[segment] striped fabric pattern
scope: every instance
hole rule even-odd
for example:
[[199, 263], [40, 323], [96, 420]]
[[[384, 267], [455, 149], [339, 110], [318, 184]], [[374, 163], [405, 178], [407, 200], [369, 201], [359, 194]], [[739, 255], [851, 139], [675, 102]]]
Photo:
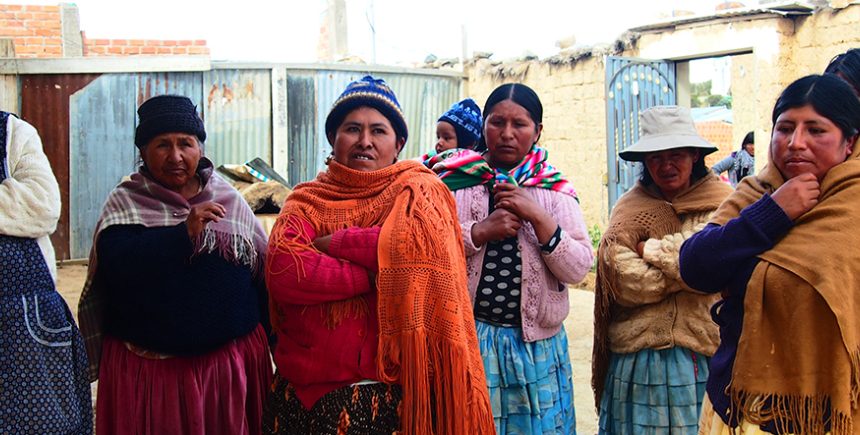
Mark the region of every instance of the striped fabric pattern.
[[537, 187], [556, 191], [572, 196], [578, 200], [574, 187], [559, 171], [547, 162], [548, 152], [535, 144], [518, 165], [508, 171], [491, 167], [482, 154], [466, 149], [454, 149], [443, 152], [429, 158], [425, 165], [431, 168], [452, 191], [483, 184], [491, 183], [509, 183], [523, 187]]
[[663, 350], [645, 349], [629, 354], [611, 354], [608, 373], [599, 409], [599, 433], [604, 434], [675, 434], [694, 435], [698, 433], [698, 425], [709, 369], [709, 357], [678, 346]]

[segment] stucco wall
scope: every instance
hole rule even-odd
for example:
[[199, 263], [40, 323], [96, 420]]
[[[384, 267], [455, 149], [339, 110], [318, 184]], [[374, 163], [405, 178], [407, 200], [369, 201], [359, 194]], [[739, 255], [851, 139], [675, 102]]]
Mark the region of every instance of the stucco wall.
[[540, 98], [544, 109], [542, 135], [538, 143], [549, 151], [549, 161], [566, 175], [573, 183], [579, 195], [587, 225], [604, 227], [608, 216], [608, 202], [606, 186], [606, 152], [605, 133], [606, 129], [604, 87], [604, 65], [602, 59], [591, 57], [573, 65], [555, 66], [536, 61], [518, 64], [514, 70], [499, 74], [506, 68], [495, 67], [487, 60], [478, 61], [469, 71], [469, 83], [466, 92], [482, 107], [491, 91], [503, 83], [516, 82], [524, 83], [536, 91]]
[[[850, 5], [841, 10], [823, 9], [811, 16], [791, 18], [768, 14], [713, 19], [709, 21], [641, 31], [619, 55], [651, 59], [668, 59], [682, 62], [696, 58], [733, 54], [732, 86], [735, 126], [732, 133], [733, 147], [737, 147], [746, 131], [755, 130], [757, 166], [766, 164], [768, 139], [770, 135], [772, 107], [781, 90], [792, 81], [806, 74], [821, 72], [832, 57], [852, 47], [860, 47], [860, 5]], [[609, 215], [606, 182], [606, 131], [604, 86], [605, 74], [602, 56], [590, 56], [567, 64], [553, 65], [546, 61], [515, 62], [505, 65], [493, 65], [487, 60], [480, 60], [467, 68], [469, 81], [465, 91], [481, 105], [493, 88], [505, 82], [520, 81], [534, 88], [544, 103], [544, 132], [541, 142], [550, 152], [551, 161], [572, 179], [579, 192], [584, 213], [589, 226], [597, 224], [604, 229]]]

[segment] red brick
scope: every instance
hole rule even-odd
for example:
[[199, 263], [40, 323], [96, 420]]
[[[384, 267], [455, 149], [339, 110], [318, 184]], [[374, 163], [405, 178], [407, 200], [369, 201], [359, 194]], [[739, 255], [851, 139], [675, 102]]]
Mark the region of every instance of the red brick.
[[106, 52], [106, 47], [102, 46], [88, 46], [87, 49], [87, 54], [105, 54]]
[[127, 55], [131, 55], [140, 54], [140, 48], [138, 47], [125, 46], [122, 50], [122, 54]]
[[62, 46], [58, 45], [54, 45], [52, 46], [45, 46], [44, 49], [45, 53], [48, 53], [54, 55], [62, 55]]
[[44, 38], [43, 45], [48, 46], [61, 46], [62, 44], [62, 39], [60, 38], [52, 38], [48, 37], [50, 38]]
[[55, 37], [60, 37], [60, 33], [58, 30], [50, 29], [38, 28], [40, 29], [34, 29], [32, 30], [34, 35], [40, 36]]
[[92, 39], [94, 40], [90, 40], [90, 43], [94, 45], [96, 45], [105, 46], [110, 45], [110, 40], [106, 39]]
[[176, 55], [183, 55], [188, 54], [188, 49], [185, 47], [177, 47], [173, 48], [173, 54]]
[[188, 48], [188, 54], [195, 55], [202, 55], [209, 54], [209, 48], [207, 47], [193, 46]]
[[157, 47], [147, 46], [145, 46], [140, 49], [141, 54], [148, 55], [152, 55], [157, 53]]
[[164, 41], [160, 40], [144, 40], [145, 42], [145, 46], [152, 47], [157, 47], [162, 46]]
[[12, 11], [19, 11], [23, 10], [23, 6], [21, 5], [4, 5], [5, 10]]
[[29, 12], [18, 12], [16, 13], [15, 14], [15, 19], [20, 20], [28, 20], [33, 19], [35, 18], [33, 13]]
[[42, 48], [39, 46], [28, 45], [25, 45], [21, 46], [15, 46], [16, 54], [30, 54], [37, 53], [42, 51]]
[[122, 54], [123, 50], [123, 47], [119, 46], [111, 46], [107, 49], [107, 53], [110, 54]]
[[28, 45], [43, 45], [44, 39], [46, 38], [38, 37], [26, 37], [28, 38], [24, 38], [24, 40], [23, 44]]
[[146, 41], [145, 40], [137, 39], [133, 39], [128, 41], [128, 45], [133, 46], [144, 46], [146, 45]]
[[5, 36], [35, 36], [35, 31], [31, 29], [21, 28], [0, 28], [0, 35]]
[[128, 45], [128, 40], [122, 39], [112, 39], [111, 41], [111, 45], [116, 46], [124, 46]]
[[32, 28], [39, 28], [58, 29], [62, 28], [59, 21], [30, 20], [26, 20], [24, 23], [25, 27]]
[[207, 45], [207, 41], [205, 40], [194, 40], [193, 43], [194, 46], [205, 46]]
[[176, 40], [163, 40], [162, 43], [163, 46], [167, 46], [170, 47], [178, 45]]
[[38, 12], [59, 12], [59, 7], [57, 6], [43, 5], [45, 6], [35, 5], [26, 5], [24, 10]]
[[176, 42], [180, 46], [190, 46], [192, 45], [192, 41], [190, 40], [180, 40]]
[[0, 20], [0, 28], [19, 27], [23, 28], [24, 26], [24, 22], [22, 21], [17, 20], [13, 19], [10, 19], [6, 20]]
[[27, 43], [25, 42], [27, 38], [23, 37], [17, 37], [13, 39], [14, 44], [19, 45]]
[[166, 54], [168, 55], [172, 53], [172, 52], [171, 48], [167, 47], [156, 47], [157, 49], [157, 54], [162, 55]]
[[3, 11], [5, 12], [0, 12], [0, 20], [4, 20], [13, 19], [15, 18], [15, 14], [10, 12], [7, 12]]
[[59, 14], [54, 13], [50, 13], [40, 12], [39, 13], [35, 13], [33, 14], [33, 18], [42, 20], [51, 21], [60, 21], [60, 17]]

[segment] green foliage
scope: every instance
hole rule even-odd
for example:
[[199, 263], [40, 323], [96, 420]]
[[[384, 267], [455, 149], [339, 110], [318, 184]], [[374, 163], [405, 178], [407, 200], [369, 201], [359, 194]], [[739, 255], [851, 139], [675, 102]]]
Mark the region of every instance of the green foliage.
[[717, 94], [712, 94], [712, 84], [711, 80], [703, 82], [690, 84], [691, 107], [706, 107], [725, 106], [731, 110], [732, 105], [732, 98], [730, 94], [726, 96]]
[[588, 233], [593, 247], [595, 250], [598, 248], [600, 241], [602, 237], [602, 231], [600, 227], [595, 223], [591, 228], [588, 229]]

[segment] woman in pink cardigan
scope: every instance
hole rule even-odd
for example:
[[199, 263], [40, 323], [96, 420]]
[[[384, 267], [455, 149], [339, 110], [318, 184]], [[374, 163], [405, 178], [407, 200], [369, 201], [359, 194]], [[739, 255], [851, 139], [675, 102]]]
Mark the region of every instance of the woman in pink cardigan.
[[497, 434], [575, 433], [572, 376], [567, 339], [562, 323], [569, 311], [567, 284], [580, 282], [592, 265], [592, 249], [577, 198], [571, 184], [547, 162], [547, 151], [536, 145], [542, 130], [542, 105], [534, 91], [523, 84], [507, 84], [499, 87], [489, 96], [484, 109], [484, 140], [488, 149], [483, 155], [469, 150], [451, 150], [438, 156], [431, 166], [454, 192], [466, 253], [470, 294], [473, 300], [479, 342], [486, 372]]

